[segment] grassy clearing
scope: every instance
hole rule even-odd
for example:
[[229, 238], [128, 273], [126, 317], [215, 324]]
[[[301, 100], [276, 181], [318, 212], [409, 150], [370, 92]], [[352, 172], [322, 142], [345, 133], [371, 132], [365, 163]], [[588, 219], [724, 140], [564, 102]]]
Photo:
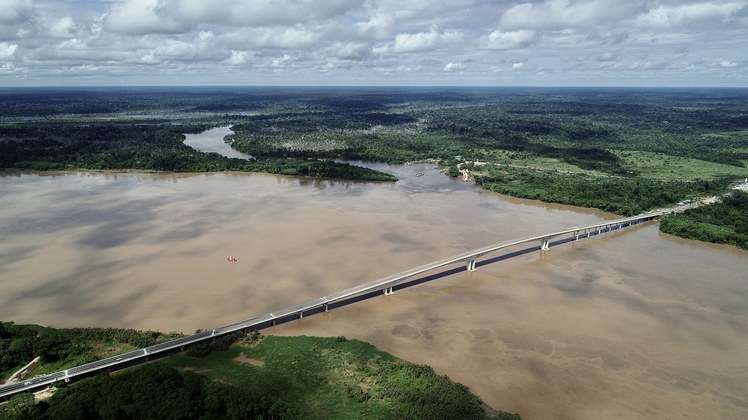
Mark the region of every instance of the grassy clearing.
[[748, 177], [748, 167], [741, 168], [734, 166], [705, 161], [686, 157], [672, 156], [659, 153], [640, 151], [613, 151], [622, 160], [624, 165], [641, 176], [646, 178], [670, 180], [714, 179], [724, 177]]

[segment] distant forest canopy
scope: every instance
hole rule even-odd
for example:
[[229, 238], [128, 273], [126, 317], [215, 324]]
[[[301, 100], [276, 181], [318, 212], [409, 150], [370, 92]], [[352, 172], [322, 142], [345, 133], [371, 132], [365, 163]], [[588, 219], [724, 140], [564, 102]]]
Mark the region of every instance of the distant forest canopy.
[[[360, 160], [398, 164], [435, 158], [455, 176], [467, 170], [486, 188], [506, 194], [597, 207], [625, 215], [727, 187], [728, 181], [748, 176], [748, 89], [475, 88], [301, 88], [192, 87], [173, 88], [0, 89], [0, 167], [39, 170], [93, 169], [179, 171], [258, 171], [293, 175], [374, 180], [395, 180], [390, 175], [332, 160]], [[199, 152], [183, 144], [182, 134], [199, 132], [220, 125], [231, 125], [235, 133], [225, 140], [236, 149], [258, 158], [254, 162]]]

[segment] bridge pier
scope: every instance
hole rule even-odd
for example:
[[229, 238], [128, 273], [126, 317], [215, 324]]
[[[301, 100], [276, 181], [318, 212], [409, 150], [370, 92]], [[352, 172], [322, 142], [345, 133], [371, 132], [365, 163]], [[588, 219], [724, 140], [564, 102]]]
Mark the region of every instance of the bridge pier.
[[303, 318], [303, 312], [301, 311], [300, 310], [298, 318], [301, 319]]
[[329, 305], [330, 304], [326, 303], [323, 305], [324, 311], [325, 313], [329, 312]]
[[383, 290], [385, 296], [386, 295], [390, 295], [394, 294], [393, 287], [391, 286], [389, 287], [388, 287]]
[[548, 238], [543, 238], [541, 241], [541, 251], [545, 251], [549, 250], [550, 246], [550, 238], [546, 237]]
[[469, 259], [471, 260], [467, 260], [466, 266], [466, 270], [469, 271], [476, 271], [476, 260], [474, 259]]

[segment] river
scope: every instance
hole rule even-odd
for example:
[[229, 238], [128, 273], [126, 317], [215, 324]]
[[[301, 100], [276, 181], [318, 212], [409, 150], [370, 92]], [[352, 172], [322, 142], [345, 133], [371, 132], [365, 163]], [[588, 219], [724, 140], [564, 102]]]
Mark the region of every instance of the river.
[[[0, 319], [61, 327], [106, 326], [186, 332], [222, 325], [301, 302], [487, 244], [616, 217], [599, 211], [511, 198], [480, 190], [472, 184], [446, 177], [427, 164], [403, 166], [368, 165], [398, 175], [398, 183], [367, 183], [228, 173], [188, 175], [127, 173], [14, 174], [0, 177]], [[517, 257], [407, 289], [266, 330], [265, 334], [345, 336], [364, 340], [409, 361], [431, 365], [438, 372], [467, 385], [490, 406], [522, 414], [524, 418], [745, 418], [748, 414], [748, 306], [748, 253], [731, 247], [684, 240], [660, 233], [655, 224], [649, 224]], [[202, 134], [219, 142], [226, 129]]]

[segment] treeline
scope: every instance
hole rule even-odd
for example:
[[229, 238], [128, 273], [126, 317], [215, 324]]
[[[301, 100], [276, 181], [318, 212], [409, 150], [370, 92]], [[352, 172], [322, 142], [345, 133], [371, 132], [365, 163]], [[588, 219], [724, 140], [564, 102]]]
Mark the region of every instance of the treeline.
[[[601, 208], [623, 214], [665, 202], [661, 199], [635, 191], [642, 162], [620, 159], [621, 151], [647, 151], [743, 167], [748, 158], [748, 90], [551, 89], [508, 88], [454, 89], [402, 88], [394, 89], [358, 88], [248, 88], [180, 89], [158, 88], [73, 91], [51, 90], [1, 92], [0, 116], [0, 167], [45, 170], [94, 169], [177, 171], [257, 171], [303, 176], [392, 181], [392, 177], [371, 170], [352, 168], [319, 160], [361, 160], [397, 164], [428, 159], [461, 162], [479, 161], [512, 165], [517, 155], [524, 165], [540, 169], [549, 161], [616, 176], [611, 182], [567, 178], [562, 182], [581, 186], [587, 193], [541, 191], [529, 186], [547, 181], [520, 181], [500, 188], [504, 193]], [[236, 134], [228, 138], [233, 148], [258, 158], [251, 162], [198, 152], [183, 144], [181, 133], [199, 131], [217, 124], [232, 124]], [[118, 122], [98, 120], [97, 108], [115, 118], [133, 118], [119, 115], [137, 111], [148, 118]], [[680, 197], [682, 186], [665, 184], [661, 198]], [[36, 111], [47, 117], [22, 119]], [[612, 196], [601, 202], [592, 193]]]
[[661, 220], [660, 231], [686, 238], [709, 242], [733, 245], [748, 250], [748, 193], [741, 191], [734, 191], [715, 204], [691, 209], [679, 214], [668, 215]]
[[215, 153], [200, 152], [184, 144], [184, 133], [204, 131], [208, 126], [204, 124], [177, 126], [166, 124], [137, 125], [129, 124], [104, 124], [100, 125], [61, 123], [50, 123], [42, 125], [18, 125], [0, 126], [0, 145], [0, 168], [39, 170], [143, 170], [181, 172], [205, 172], [228, 171], [263, 172], [301, 176], [381, 181], [395, 181], [396, 177], [374, 170], [343, 163], [310, 159], [295, 159], [269, 158], [250, 161], [225, 157]]
[[146, 347], [174, 337], [173, 335], [166, 336], [153, 331], [140, 331], [128, 329], [104, 328], [87, 328], [55, 329], [42, 327], [34, 325], [17, 325], [11, 322], [0, 322], [0, 373], [7, 376], [12, 371], [25, 365], [37, 356], [41, 357], [42, 363], [60, 366], [74, 366], [96, 360], [101, 357], [95, 353], [94, 343], [101, 342], [123, 344], [138, 348]]
[[227, 384], [217, 382], [191, 372], [181, 372], [157, 362], [125, 371], [115, 376], [101, 375], [81, 381], [71, 386], [60, 389], [48, 400], [34, 404], [32, 394], [21, 394], [12, 398], [6, 405], [0, 408], [0, 417], [7, 419], [106, 419], [219, 419], [223, 418], [240, 419], [303, 418], [290, 407], [272, 396], [272, 390], [268, 390], [263, 394], [254, 394]]
[[626, 216], [638, 214], [655, 208], [668, 206], [674, 203], [697, 195], [719, 193], [729, 185], [729, 180], [667, 181], [637, 178], [591, 176], [584, 174], [561, 173], [553, 171], [537, 171], [491, 165], [483, 168], [484, 175], [475, 175], [476, 182], [488, 190], [517, 197], [595, 208]]

